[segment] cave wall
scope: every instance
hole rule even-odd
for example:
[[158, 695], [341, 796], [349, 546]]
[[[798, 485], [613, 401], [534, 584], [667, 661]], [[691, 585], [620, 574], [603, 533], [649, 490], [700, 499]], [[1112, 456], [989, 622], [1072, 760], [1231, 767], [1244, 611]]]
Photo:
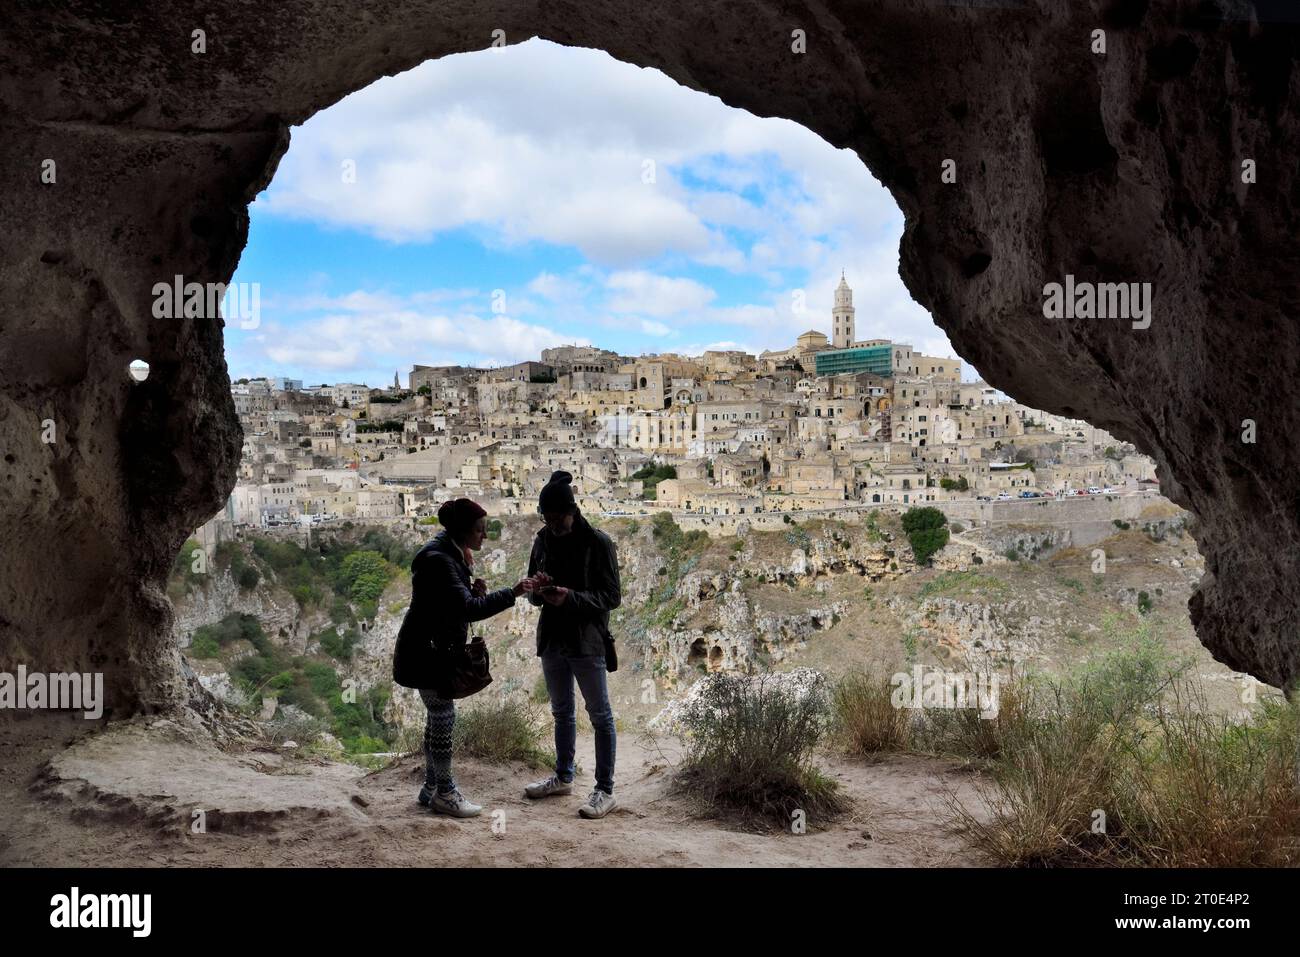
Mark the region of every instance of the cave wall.
[[[859, 154], [906, 214], [900, 269], [910, 291], [990, 383], [1032, 406], [1087, 419], [1134, 443], [1157, 460], [1164, 493], [1193, 512], [1208, 571], [1190, 607], [1200, 637], [1219, 660], [1279, 687], [1300, 673], [1296, 582], [1300, 564], [1299, 333], [1295, 92], [1297, 27], [1244, 0], [864, 0], [629, 3], [625, 0], [454, 2], [443, 0], [118, 3], [74, 2], [5, 10], [0, 42], [0, 393], [0, 669], [105, 670], [115, 713], [166, 708], [186, 699], [163, 584], [185, 536], [221, 507], [234, 483], [241, 439], [223, 355], [221, 318], [154, 319], [152, 285], [180, 273], [187, 281], [226, 282], [247, 239], [247, 203], [271, 180], [292, 126], [374, 80], [439, 56], [534, 37], [604, 50], [759, 115], [786, 117]], [[1043, 285], [1076, 280], [1153, 283], [1154, 312], [1147, 330], [1118, 319], [1044, 319]], [[137, 357], [152, 365], [145, 383], [130, 381], [126, 365]], [[1257, 183], [1242, 183], [1242, 160], [1257, 161]], [[792, 30], [806, 31], [807, 53], [791, 52]], [[1241, 441], [1245, 418], [1257, 421], [1257, 442]], [[42, 182], [42, 160], [56, 160], [56, 182]], [[943, 160], [955, 160], [956, 183], [941, 181]], [[192, 52], [193, 30], [205, 30], [206, 53]], [[1096, 29], [1105, 30], [1106, 54], [1092, 52]]]

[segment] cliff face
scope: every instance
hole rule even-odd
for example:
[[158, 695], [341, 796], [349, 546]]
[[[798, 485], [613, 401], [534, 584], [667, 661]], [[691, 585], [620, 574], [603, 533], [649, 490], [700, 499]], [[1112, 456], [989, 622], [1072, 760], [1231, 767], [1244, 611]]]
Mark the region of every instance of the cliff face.
[[[228, 281], [247, 237], [246, 203], [271, 179], [292, 125], [376, 79], [433, 58], [534, 36], [601, 49], [761, 115], [784, 116], [857, 153], [890, 190], [906, 216], [901, 276], [959, 350], [992, 384], [1030, 405], [1101, 425], [1156, 458], [1164, 493], [1193, 512], [1207, 571], [1190, 605], [1200, 638], [1218, 659], [1278, 686], [1300, 674], [1300, 442], [1297, 218], [1296, 25], [1261, 21], [1248, 0], [1032, 0], [1003, 4], [835, 0], [818, 4], [507, 0], [487, 7], [467, 0], [399, 0], [381, 5], [300, 0], [216, 10], [195, 2], [114, 5], [74, 2], [9, 10], [0, 46], [0, 110], [3, 242], [0, 290], [0, 435], [8, 493], [0, 505], [0, 666], [105, 671], [109, 703], [118, 713], [176, 705], [187, 698], [162, 581], [186, 534], [219, 509], [233, 484], [241, 442], [223, 359], [221, 318], [156, 319], [150, 310], [157, 281]], [[1150, 326], [1138, 329], [1128, 319], [1044, 318], [1044, 284], [1078, 282], [1151, 284]], [[150, 379], [133, 385], [125, 370], [136, 357], [150, 362]], [[205, 30], [206, 52], [192, 52], [194, 30]], [[1247, 418], [1257, 424], [1255, 441], [1242, 441]]]
[[[1061, 671], [1146, 633], [1158, 637], [1169, 652], [1193, 660], [1199, 678], [1223, 675], [1196, 644], [1185, 604], [1203, 570], [1192, 540], [1173, 524], [1117, 529], [1103, 541], [1076, 548], [1060, 528], [1018, 526], [1013, 535], [980, 528], [957, 535], [926, 568], [917, 568], [897, 517], [883, 512], [868, 524], [820, 520], [789, 525], [784, 531], [749, 531], [741, 537], [695, 537], [643, 520], [613, 520], [601, 525], [616, 543], [622, 574], [623, 602], [610, 618], [621, 661], [610, 692], [623, 713], [682, 694], [704, 674], [715, 671], [755, 674], [809, 666], [834, 675], [865, 669], [891, 673], [918, 663], [961, 669]], [[242, 593], [224, 571], [177, 602], [178, 641], [188, 646], [192, 628], [238, 613], [256, 616], [266, 634], [289, 653], [328, 663], [341, 679], [355, 680], [358, 692], [390, 688], [393, 647], [409, 600], [409, 578], [400, 574], [380, 599], [377, 618], [360, 630], [354, 652], [345, 660], [331, 660], [317, 639], [330, 628], [322, 605], [300, 608], [266, 567], [258, 589]], [[541, 701], [534, 641], [538, 611], [523, 600], [508, 611], [474, 626], [490, 646], [494, 680], [485, 697], [524, 695]], [[507, 518], [499, 538], [479, 554], [479, 569], [493, 588], [515, 581], [526, 559], [536, 525], [529, 519]], [[243, 696], [225, 673], [245, 652], [192, 662], [206, 688], [238, 704]], [[398, 728], [420, 728], [425, 711], [416, 693], [393, 687], [383, 717]], [[1008, 558], [977, 542], [982, 537], [1027, 543], [1019, 559]], [[1094, 572], [1097, 547], [1108, 555], [1104, 573]], [[1033, 553], [1027, 542], [1052, 542]]]

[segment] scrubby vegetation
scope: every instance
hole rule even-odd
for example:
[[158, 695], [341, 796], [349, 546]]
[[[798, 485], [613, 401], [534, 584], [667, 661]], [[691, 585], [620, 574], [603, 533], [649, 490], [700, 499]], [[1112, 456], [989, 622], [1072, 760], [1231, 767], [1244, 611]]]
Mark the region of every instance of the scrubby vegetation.
[[629, 477], [634, 480], [641, 480], [643, 484], [642, 499], [653, 500], [657, 497], [657, 484], [664, 479], [677, 479], [677, 473], [676, 466], [647, 464]]
[[200, 555], [202, 548], [197, 540], [189, 539], [184, 544], [174, 560], [168, 583], [168, 592], [173, 601], [183, 597], [206, 580], [206, 573], [201, 570], [196, 570], [196, 565], [201, 569], [205, 567], [205, 559]]
[[453, 735], [455, 753], [493, 762], [518, 761], [535, 768], [555, 767], [555, 752], [545, 750], [541, 745], [546, 730], [540, 714], [531, 704], [515, 698], [473, 704], [458, 710]]
[[976, 709], [909, 709], [903, 719], [891, 703], [891, 681], [867, 675], [846, 676], [833, 691], [834, 737], [840, 746], [865, 757], [906, 750], [963, 759], [981, 770], [978, 802], [967, 804], [950, 797], [954, 825], [997, 863], [1013, 866], [1101, 864], [1115, 866], [1275, 866], [1300, 864], [1300, 788], [1296, 755], [1300, 749], [1300, 704], [1266, 703], [1244, 724], [1211, 712], [1185, 676], [1186, 666], [1143, 626], [1127, 636], [1126, 646], [1062, 677], [1014, 675], [1000, 685], [996, 718], [982, 718]]
[[[259, 711], [264, 697], [275, 696], [280, 706], [292, 705], [310, 717], [321, 720], [349, 752], [362, 753], [385, 750], [393, 738], [393, 729], [383, 721], [382, 714], [391, 691], [378, 686], [362, 691], [343, 686], [333, 664], [312, 657], [291, 655], [268, 637], [255, 617], [244, 614], [232, 614], [215, 624], [204, 626], [195, 631], [189, 651], [194, 658], [216, 658], [240, 641], [251, 644], [251, 653], [242, 654], [228, 667], [231, 679], [247, 698], [249, 709]], [[350, 658], [351, 647], [348, 643], [346, 652]]]
[[827, 691], [820, 682], [801, 694], [781, 684], [777, 676], [765, 675], [754, 678], [741, 675], [712, 674], [698, 700], [684, 711], [681, 722], [688, 751], [676, 774], [680, 785], [706, 815], [724, 816], [767, 827], [789, 827], [797, 819], [814, 828], [841, 812], [847, 806], [837, 784], [815, 767], [813, 756], [824, 732], [828, 709]]
[[352, 603], [361, 619], [374, 619], [380, 594], [408, 567], [415, 550], [381, 529], [371, 528], [358, 538], [351, 535], [322, 537], [309, 550], [293, 541], [254, 535], [250, 545], [235, 540], [218, 544], [212, 568], [195, 571], [197, 542], [188, 541], [175, 560], [167, 588], [174, 601], [206, 583], [211, 571], [227, 571], [242, 590], [251, 591], [265, 580], [286, 589], [302, 607], [327, 605], [339, 596]]
[[667, 627], [684, 607], [684, 603], [676, 594], [681, 578], [695, 567], [701, 554], [709, 547], [709, 536], [702, 530], [682, 531], [669, 512], [657, 512], [651, 519], [651, 535], [664, 560], [657, 572], [658, 581], [642, 605], [622, 618], [630, 644], [635, 649], [643, 646], [648, 629]]

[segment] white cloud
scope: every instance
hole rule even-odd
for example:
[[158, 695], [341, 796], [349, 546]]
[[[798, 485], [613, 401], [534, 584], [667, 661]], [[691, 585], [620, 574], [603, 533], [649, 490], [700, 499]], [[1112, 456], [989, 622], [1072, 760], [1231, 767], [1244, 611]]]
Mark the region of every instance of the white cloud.
[[642, 313], [659, 317], [673, 316], [701, 309], [716, 297], [714, 290], [691, 279], [663, 276], [641, 270], [614, 273], [607, 278], [606, 285], [611, 293], [605, 305], [611, 311], [617, 313]]
[[449, 314], [425, 313], [407, 306], [394, 310], [326, 313], [290, 324], [268, 321], [254, 333], [231, 335], [231, 373], [257, 374], [258, 369], [297, 370], [311, 378], [334, 375], [337, 379], [357, 379], [373, 384], [390, 381], [393, 369], [408, 370], [412, 364], [473, 364], [496, 366], [537, 358], [542, 349], [567, 343], [590, 344], [590, 340], [503, 315]]
[[[569, 254], [530, 262], [531, 280], [471, 280], [484, 288], [433, 288], [402, 297], [379, 288], [332, 298], [321, 293], [283, 304], [283, 309], [321, 313], [301, 325], [282, 325], [258, 352], [252, 336], [237, 342], [240, 362], [320, 363], [322, 369], [382, 368], [393, 361], [431, 363], [474, 355], [497, 364], [535, 357], [540, 348], [593, 335], [599, 345], [631, 351], [677, 336], [753, 351], [786, 347], [808, 327], [829, 333], [833, 290], [843, 267], [855, 292], [858, 338], [891, 337], [939, 354], [953, 354], [943, 333], [908, 295], [897, 273], [902, 217], [890, 196], [850, 151], [836, 149], [794, 122], [757, 117], [680, 86], [657, 71], [632, 67], [597, 51], [569, 48], [535, 40], [498, 51], [441, 58], [357, 92], [299, 127], [272, 185], [256, 202], [253, 215], [301, 219], [402, 243], [425, 242], [459, 229], [494, 252], [534, 256], [543, 243], [576, 251], [586, 264], [572, 268]], [[507, 287], [507, 316], [490, 314], [492, 285]], [[343, 183], [343, 161], [356, 162], [357, 182]], [[713, 281], [718, 270], [744, 280], [733, 287]], [[807, 309], [796, 313], [794, 293], [802, 289]], [[654, 163], [654, 182], [643, 181], [647, 160]]]

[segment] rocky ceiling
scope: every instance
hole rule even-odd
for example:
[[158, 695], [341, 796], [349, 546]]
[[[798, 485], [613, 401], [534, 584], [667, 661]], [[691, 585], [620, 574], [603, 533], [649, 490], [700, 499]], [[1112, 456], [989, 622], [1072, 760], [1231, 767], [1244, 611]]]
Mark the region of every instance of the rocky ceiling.
[[[234, 482], [242, 438], [229, 391], [220, 318], [154, 319], [152, 288], [159, 280], [221, 282], [230, 278], [247, 237], [247, 204], [269, 181], [297, 123], [374, 80], [437, 57], [535, 37], [603, 50], [759, 115], [786, 117], [859, 154], [905, 212], [901, 275], [958, 349], [992, 384], [1034, 407], [1089, 419], [1156, 458], [1164, 493], [1193, 512], [1207, 571], [1190, 607], [1200, 637], [1219, 660], [1281, 687], [1300, 672], [1297, 589], [1300, 566], [1300, 260], [1297, 256], [1297, 27], [1281, 5], [1231, 0], [660, 0], [494, 0], [99, 2], [71, 0], [57, 5], [5, 3], [0, 24], [0, 436], [0, 666], [105, 672], [114, 713], [166, 708], [188, 699], [163, 586], [185, 536], [222, 506]], [[1045, 318], [1044, 285], [1074, 283], [1151, 283], [1150, 325], [1121, 318]], [[136, 357], [151, 363], [149, 379], [133, 384], [126, 367]]]

